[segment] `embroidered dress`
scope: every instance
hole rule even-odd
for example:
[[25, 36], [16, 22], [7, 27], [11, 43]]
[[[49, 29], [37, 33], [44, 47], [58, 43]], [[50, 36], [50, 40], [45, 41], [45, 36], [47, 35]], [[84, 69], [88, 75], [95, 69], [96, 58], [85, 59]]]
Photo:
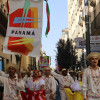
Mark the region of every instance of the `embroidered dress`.
[[88, 68], [84, 70], [84, 71], [82, 83], [82, 90], [85, 98], [87, 95], [88, 99], [89, 100], [100, 100], [100, 70], [99, 66], [95, 72], [91, 67]]
[[54, 77], [53, 78], [50, 74], [49, 77], [43, 76], [44, 81], [45, 79], [45, 83], [46, 95], [46, 99], [49, 100], [53, 100], [49, 98], [51, 94], [55, 94], [56, 92], [56, 83]]
[[45, 81], [41, 78], [37, 79], [33, 79], [29, 80], [27, 87], [28, 89], [28, 95], [27, 95], [24, 93], [27, 97], [28, 98], [24, 100], [45, 100], [44, 93], [45, 92], [41, 90], [41, 86], [44, 85], [45, 85]]
[[4, 93], [3, 100], [21, 100], [21, 98], [19, 92], [20, 91], [24, 90], [24, 84], [22, 80], [21, 79], [19, 80], [16, 78], [12, 80], [9, 78], [4, 77], [0, 76], [0, 80], [4, 85]]

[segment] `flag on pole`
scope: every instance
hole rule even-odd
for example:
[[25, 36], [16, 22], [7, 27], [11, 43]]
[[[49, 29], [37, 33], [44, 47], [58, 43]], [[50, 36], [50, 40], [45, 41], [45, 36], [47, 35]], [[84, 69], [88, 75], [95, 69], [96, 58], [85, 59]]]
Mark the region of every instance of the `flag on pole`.
[[7, 1], [7, 5], [8, 15], [9, 13], [9, 5], [8, 0]]
[[58, 60], [56, 58], [55, 61], [57, 71], [58, 73], [61, 69], [60, 65], [58, 64]]
[[47, 25], [45, 34], [47, 38], [48, 33], [50, 30], [50, 11], [49, 6], [47, 0], [46, 1], [46, 7], [47, 19]]
[[29, 56], [35, 57], [39, 57], [40, 55], [41, 42], [42, 30], [42, 24], [43, 8], [43, 2], [44, 1], [40, 0], [38, 2], [30, 0], [7, 0], [7, 5], [9, 14], [8, 18], [8, 22], [6, 35], [5, 40], [3, 47], [3, 53], [12, 54], [19, 54]]

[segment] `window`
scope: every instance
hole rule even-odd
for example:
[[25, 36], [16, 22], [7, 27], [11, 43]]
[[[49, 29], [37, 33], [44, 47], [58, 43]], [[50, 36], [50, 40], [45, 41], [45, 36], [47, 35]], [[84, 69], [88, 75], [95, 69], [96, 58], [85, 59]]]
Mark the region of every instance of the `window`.
[[88, 0], [84, 0], [85, 7], [86, 6], [88, 6]]

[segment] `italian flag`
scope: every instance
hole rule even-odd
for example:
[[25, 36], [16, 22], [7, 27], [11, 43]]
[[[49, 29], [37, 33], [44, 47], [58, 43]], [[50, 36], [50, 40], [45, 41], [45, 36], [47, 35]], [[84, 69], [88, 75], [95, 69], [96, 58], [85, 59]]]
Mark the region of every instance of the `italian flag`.
[[50, 11], [49, 6], [47, 0], [46, 1], [46, 7], [47, 19], [47, 25], [45, 34], [47, 38], [48, 33], [50, 30]]

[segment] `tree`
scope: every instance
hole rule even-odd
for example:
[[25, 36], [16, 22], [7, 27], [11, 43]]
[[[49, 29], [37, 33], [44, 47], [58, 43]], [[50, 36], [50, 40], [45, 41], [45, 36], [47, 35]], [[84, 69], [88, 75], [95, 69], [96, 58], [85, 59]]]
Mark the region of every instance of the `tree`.
[[[61, 41], [60, 39], [58, 43], [57, 44], [57, 56], [56, 54], [57, 58], [58, 64], [61, 68], [61, 69], [65, 68], [68, 69], [72, 67], [74, 66], [72, 65], [75, 65], [77, 60], [77, 56], [75, 54], [75, 49], [72, 44], [72, 41], [68, 39], [65, 43], [65, 41], [61, 39]], [[72, 69], [74, 69], [73, 67]]]

